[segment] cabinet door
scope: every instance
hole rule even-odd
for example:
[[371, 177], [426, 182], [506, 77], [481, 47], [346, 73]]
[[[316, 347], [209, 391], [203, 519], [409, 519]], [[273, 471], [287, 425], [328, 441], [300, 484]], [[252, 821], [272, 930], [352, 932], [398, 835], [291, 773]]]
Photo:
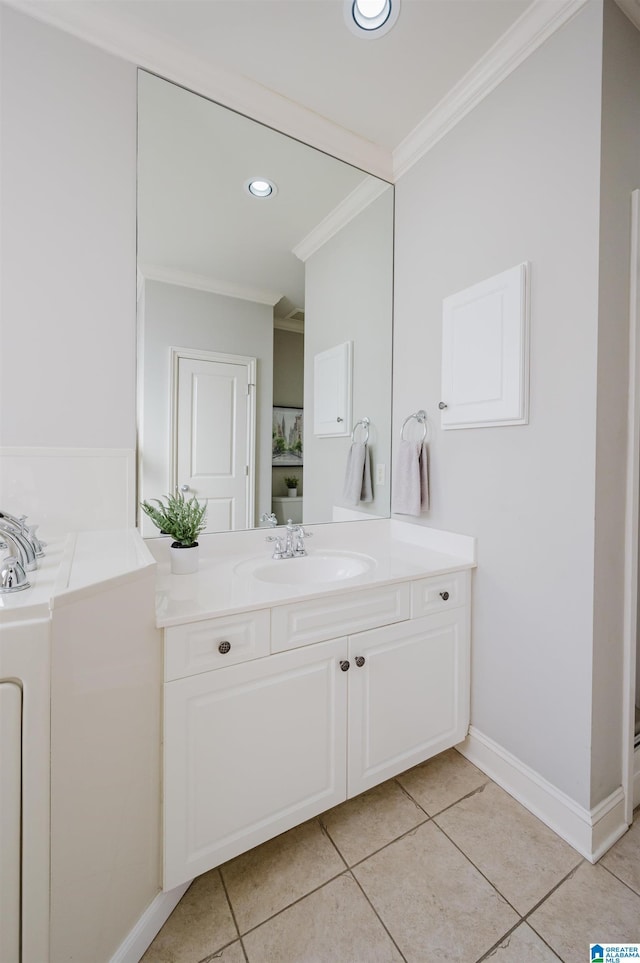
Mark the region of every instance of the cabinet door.
[[340, 670], [340, 660], [346, 657], [347, 639], [340, 639], [168, 683], [165, 687], [164, 832], [165, 845], [164, 888], [168, 890], [346, 799], [346, 752], [345, 737], [348, 673]]
[[353, 796], [461, 741], [467, 733], [469, 718], [469, 616], [466, 607], [362, 633], [349, 639], [349, 734], [348, 795]]

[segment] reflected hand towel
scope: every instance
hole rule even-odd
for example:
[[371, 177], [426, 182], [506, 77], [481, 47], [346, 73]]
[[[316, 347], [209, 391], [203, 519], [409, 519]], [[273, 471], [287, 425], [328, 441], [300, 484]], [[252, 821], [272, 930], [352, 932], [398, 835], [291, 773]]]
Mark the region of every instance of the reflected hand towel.
[[343, 499], [347, 505], [357, 505], [361, 502], [365, 503], [373, 501], [371, 477], [369, 449], [366, 444], [359, 442], [354, 442], [351, 446], [348, 454], [343, 491]]

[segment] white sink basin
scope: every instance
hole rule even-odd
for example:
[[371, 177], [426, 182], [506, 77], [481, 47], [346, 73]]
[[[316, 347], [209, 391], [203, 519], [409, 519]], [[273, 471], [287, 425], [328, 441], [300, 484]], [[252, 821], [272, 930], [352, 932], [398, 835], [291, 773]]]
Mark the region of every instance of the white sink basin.
[[376, 563], [374, 559], [366, 555], [354, 553], [325, 551], [320, 553], [289, 559], [252, 559], [241, 563], [235, 567], [236, 574], [250, 576], [264, 582], [281, 585], [314, 585], [340, 582], [360, 576], [373, 569]]

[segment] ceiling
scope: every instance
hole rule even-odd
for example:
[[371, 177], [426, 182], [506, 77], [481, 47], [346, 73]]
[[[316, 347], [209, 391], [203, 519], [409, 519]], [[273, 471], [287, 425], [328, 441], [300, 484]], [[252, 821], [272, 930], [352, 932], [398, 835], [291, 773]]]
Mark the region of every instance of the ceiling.
[[[393, 181], [562, 24], [576, 13], [587, 0], [401, 0], [400, 16], [390, 32], [375, 39], [356, 36], [345, 23], [345, 0], [5, 0], [18, 8], [158, 74], [262, 122], [265, 144], [272, 127], [323, 150], [334, 165], [337, 158]], [[232, 233], [237, 233], [236, 258], [263, 267], [251, 274], [251, 286], [286, 294], [290, 306], [300, 307], [302, 268], [290, 251], [316, 222], [320, 211], [330, 210], [353, 190], [352, 179], [340, 175], [340, 189], [331, 188], [322, 208], [307, 201], [292, 204], [285, 217], [287, 190], [276, 198], [282, 237], [269, 234], [271, 251], [281, 250], [280, 265], [266, 263], [256, 208], [248, 229], [231, 211], [222, 220], [225, 186], [215, 200], [207, 152], [215, 148], [197, 141], [196, 125], [180, 132], [184, 142], [195, 138], [191, 156], [200, 158], [199, 172], [191, 171], [192, 197], [200, 197], [201, 222], [197, 233], [185, 215], [190, 201], [185, 184], [180, 185], [178, 139], [173, 137], [186, 96], [193, 104], [184, 115], [196, 123], [207, 102], [174, 88], [181, 105], [170, 122], [149, 135], [160, 138], [155, 155], [164, 159], [154, 172], [161, 189], [148, 197], [146, 221], [150, 229], [141, 235], [141, 259], [165, 268], [234, 281], [237, 266], [223, 264], [226, 254], [209, 227], [215, 221], [228, 225], [230, 251]], [[295, 166], [273, 155], [271, 169], [299, 195]], [[640, 25], [640, 0], [617, 0], [629, 17]], [[245, 161], [232, 159], [219, 183], [232, 184], [234, 168]], [[236, 121], [229, 115], [235, 141], [242, 142]], [[159, 201], [168, 182], [173, 203]], [[161, 235], [168, 241], [164, 248], [154, 242]], [[246, 206], [246, 199], [236, 197], [235, 203]]]
[[[302, 243], [307, 250], [322, 242], [365, 205], [390, 186], [341, 161], [153, 75], [141, 71], [139, 78], [138, 117], [138, 246], [140, 270], [145, 278], [174, 281], [275, 306], [278, 317], [304, 306], [304, 262], [296, 253]], [[274, 180], [278, 192], [270, 198], [252, 198], [244, 186], [255, 175]], [[331, 228], [317, 229], [332, 214]], [[340, 214], [346, 202], [350, 202], [347, 212]]]
[[27, 12], [85, 35], [93, 33], [102, 46], [117, 46], [117, 38], [130, 45], [136, 37], [140, 45], [169, 46], [189, 58], [246, 79], [303, 107], [333, 124], [389, 151], [397, 147], [531, 5], [561, 6], [567, 0], [402, 0], [399, 19], [389, 34], [373, 39], [357, 37], [345, 26], [344, 0], [90, 0], [11, 0]]
[[147, 0], [110, 0], [109, 12], [129, 28], [142, 27], [203, 58], [210, 59], [303, 106], [365, 139], [393, 150], [466, 72], [524, 11], [532, 0], [403, 0], [397, 23], [389, 33], [374, 40], [355, 36], [345, 25], [343, 0], [167, 0], [159, 3]]

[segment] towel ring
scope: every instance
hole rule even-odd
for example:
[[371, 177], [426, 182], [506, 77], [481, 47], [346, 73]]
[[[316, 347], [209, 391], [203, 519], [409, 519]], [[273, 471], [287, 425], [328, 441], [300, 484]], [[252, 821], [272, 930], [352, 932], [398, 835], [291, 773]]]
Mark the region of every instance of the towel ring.
[[401, 440], [404, 440], [404, 430], [407, 423], [413, 419], [417, 420], [419, 424], [421, 424], [423, 428], [423, 433], [421, 441], [422, 443], [426, 439], [427, 431], [427, 412], [422, 409], [408, 416], [404, 421], [401, 430]]
[[352, 441], [354, 443], [356, 429], [360, 426], [362, 426], [366, 433], [364, 440], [364, 444], [368, 443], [369, 435], [369, 430], [370, 420], [368, 417], [364, 417], [354, 425], [351, 433]]

